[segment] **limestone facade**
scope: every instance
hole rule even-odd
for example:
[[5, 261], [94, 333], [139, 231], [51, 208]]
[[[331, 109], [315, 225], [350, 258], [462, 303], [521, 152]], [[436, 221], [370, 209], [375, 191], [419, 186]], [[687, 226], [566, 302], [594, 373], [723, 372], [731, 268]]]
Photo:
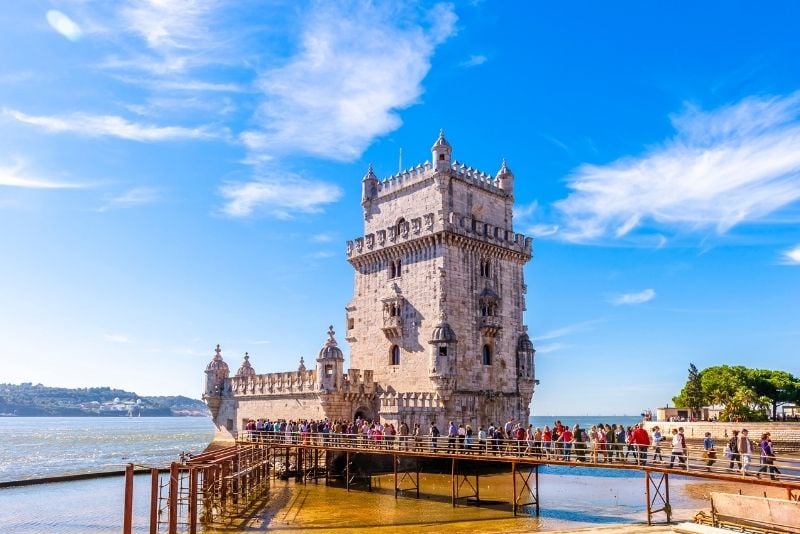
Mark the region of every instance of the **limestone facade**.
[[522, 268], [532, 258], [532, 239], [514, 232], [512, 222], [514, 176], [504, 161], [494, 177], [451, 159], [452, 149], [442, 133], [432, 147], [432, 160], [380, 181], [370, 167], [362, 180], [363, 235], [347, 243], [347, 259], [354, 269], [354, 294], [345, 309], [345, 338], [349, 345], [351, 369], [344, 371], [344, 358], [331, 329], [314, 371], [306, 370], [302, 362], [297, 372], [257, 375], [247, 358], [235, 377], [227, 377], [227, 364], [222, 371], [220, 350], [206, 369], [206, 398], [221, 434], [236, 433], [249, 418], [352, 419], [356, 414], [395, 423], [419, 423], [424, 430], [432, 420], [442, 427], [449, 419], [478, 426], [514, 419], [527, 422], [535, 381], [534, 350], [523, 323], [526, 287]]

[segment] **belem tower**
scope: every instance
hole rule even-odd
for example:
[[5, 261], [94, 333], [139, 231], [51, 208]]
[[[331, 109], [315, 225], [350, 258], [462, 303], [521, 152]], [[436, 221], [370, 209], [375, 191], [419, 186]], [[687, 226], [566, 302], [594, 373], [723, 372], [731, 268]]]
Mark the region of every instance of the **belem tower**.
[[532, 238], [513, 232], [514, 175], [504, 161], [494, 177], [452, 159], [452, 148], [442, 132], [432, 147], [432, 161], [380, 180], [370, 166], [362, 181], [364, 235], [347, 242], [347, 259], [355, 271], [353, 296], [346, 308], [344, 337], [350, 349], [350, 369], [344, 369], [345, 359], [332, 327], [313, 367], [307, 368], [302, 357], [296, 371], [257, 374], [247, 355], [233, 377], [218, 345], [212, 361], [207, 365], [204, 397], [217, 429], [216, 440], [231, 440], [250, 419], [308, 419], [351, 420], [358, 416], [394, 423], [420, 424], [424, 430], [433, 420], [440, 426], [450, 420], [478, 426], [514, 419], [527, 422], [535, 382], [534, 349], [523, 321], [526, 287], [522, 269], [532, 256]]

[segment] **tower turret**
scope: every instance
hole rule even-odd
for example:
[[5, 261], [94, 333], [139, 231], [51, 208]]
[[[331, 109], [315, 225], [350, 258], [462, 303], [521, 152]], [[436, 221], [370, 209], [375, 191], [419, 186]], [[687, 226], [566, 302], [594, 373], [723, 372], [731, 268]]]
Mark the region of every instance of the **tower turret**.
[[370, 162], [367, 172], [362, 179], [362, 206], [366, 207], [366, 204], [377, 196], [377, 190], [378, 180], [373, 170], [372, 164]]
[[511, 170], [507, 166], [505, 158], [503, 158], [501, 167], [496, 176], [496, 180], [499, 188], [507, 192], [508, 196], [513, 196], [514, 180], [514, 176]]
[[238, 370], [236, 374], [237, 377], [248, 377], [255, 376], [256, 372], [252, 366], [249, 361], [249, 353], [246, 352], [244, 356], [244, 360], [241, 366]]
[[206, 375], [206, 380], [205, 395], [220, 395], [224, 388], [224, 380], [229, 377], [229, 368], [227, 364], [223, 359], [221, 355], [221, 348], [217, 343], [214, 357], [207, 366], [205, 371]]
[[329, 338], [321, 350], [316, 360], [317, 364], [317, 383], [319, 389], [327, 391], [336, 391], [342, 386], [343, 374], [344, 356], [334, 337], [335, 333], [332, 326], [329, 326], [328, 334]]
[[518, 378], [525, 380], [534, 380], [534, 358], [535, 350], [527, 332], [523, 332], [518, 338], [517, 349], [517, 372]]
[[451, 164], [452, 148], [448, 141], [445, 138], [443, 130], [440, 130], [439, 136], [438, 138], [432, 147], [432, 158], [434, 167], [436, 171], [445, 171], [449, 169]]

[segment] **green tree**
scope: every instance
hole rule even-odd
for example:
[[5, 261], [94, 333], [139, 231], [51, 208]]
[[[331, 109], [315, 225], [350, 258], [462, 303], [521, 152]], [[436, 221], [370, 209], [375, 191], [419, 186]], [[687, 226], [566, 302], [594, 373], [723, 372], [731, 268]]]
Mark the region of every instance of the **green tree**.
[[698, 417], [700, 410], [706, 403], [706, 397], [703, 391], [700, 375], [695, 365], [691, 362], [689, 365], [687, 382], [686, 383], [678, 396], [673, 398], [673, 401], [677, 407], [685, 407], [690, 409], [692, 417]]

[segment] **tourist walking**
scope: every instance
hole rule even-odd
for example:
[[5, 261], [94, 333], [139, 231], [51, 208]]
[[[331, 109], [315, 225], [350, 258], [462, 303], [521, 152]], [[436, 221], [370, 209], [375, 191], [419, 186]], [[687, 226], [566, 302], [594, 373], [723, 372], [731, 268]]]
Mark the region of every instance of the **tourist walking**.
[[654, 448], [653, 463], [655, 463], [657, 457], [659, 463], [663, 464], [664, 462], [661, 452], [661, 443], [664, 439], [659, 426], [654, 426], [653, 429], [652, 439]]
[[632, 434], [632, 442], [638, 454], [635, 454], [638, 465], [645, 466], [647, 462], [648, 450], [650, 443], [650, 438], [646, 429], [645, 429], [643, 424], [636, 424]]
[[770, 479], [775, 480], [780, 473], [774, 465], [775, 455], [769, 432], [766, 433], [762, 434], [760, 444], [761, 454], [760, 452], [761, 466], [757, 475], [759, 479], [762, 472], [770, 473]]
[[728, 470], [734, 470], [734, 463], [736, 463], [738, 467], [736, 467], [740, 470], [742, 469], [742, 465], [738, 447], [739, 431], [737, 430], [732, 430], [732, 436], [727, 445], [730, 462]]
[[741, 458], [741, 470], [742, 476], [746, 476], [748, 468], [751, 463], [754, 448], [752, 443], [749, 439], [747, 429], [742, 429], [739, 434], [738, 443], [738, 451]]
[[711, 471], [711, 467], [715, 463], [716, 459], [716, 452], [714, 446], [714, 442], [711, 436], [711, 432], [706, 432], [704, 437], [703, 446], [704, 450], [703, 457], [706, 462], [707, 471]]
[[672, 446], [669, 464], [669, 468], [672, 469], [674, 461], [677, 459], [679, 464], [683, 464], [683, 467], [688, 469], [688, 465], [686, 459], [686, 446], [683, 434], [680, 434], [678, 430], [673, 428], [672, 431]]

